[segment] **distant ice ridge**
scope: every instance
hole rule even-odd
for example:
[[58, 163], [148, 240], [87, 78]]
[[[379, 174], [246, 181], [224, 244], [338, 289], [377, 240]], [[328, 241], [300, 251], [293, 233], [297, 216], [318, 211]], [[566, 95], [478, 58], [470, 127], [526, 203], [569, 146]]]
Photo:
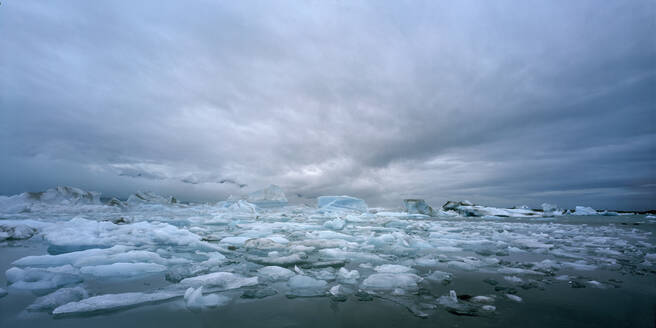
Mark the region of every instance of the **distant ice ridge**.
[[406, 211], [410, 214], [420, 214], [427, 215], [433, 217], [437, 216], [440, 214], [430, 206], [422, 199], [407, 199], [403, 200]]
[[11, 213], [29, 212], [35, 207], [45, 207], [54, 205], [65, 206], [96, 205], [100, 205], [100, 197], [101, 193], [85, 191], [78, 188], [65, 186], [59, 186], [42, 192], [26, 192], [8, 197], [4, 196], [0, 196], [0, 212]]
[[158, 204], [176, 204], [177, 200], [175, 197], [171, 196], [166, 197], [155, 193], [147, 191], [145, 192], [140, 191], [132, 195], [131, 194], [126, 202], [130, 205]]

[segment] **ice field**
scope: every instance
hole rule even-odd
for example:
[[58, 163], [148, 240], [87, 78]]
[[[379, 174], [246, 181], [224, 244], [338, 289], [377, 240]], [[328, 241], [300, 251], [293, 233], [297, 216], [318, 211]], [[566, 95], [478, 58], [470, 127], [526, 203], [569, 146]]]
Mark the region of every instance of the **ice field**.
[[116, 199], [100, 200], [100, 194], [69, 187], [58, 187], [42, 193], [25, 193], [0, 199], [0, 268], [4, 273], [0, 280], [0, 327], [109, 325], [147, 319], [161, 326], [176, 326], [185, 322], [205, 326], [323, 326], [371, 324], [375, 326], [433, 326], [437, 324], [467, 326], [518, 324], [534, 319], [532, 326], [653, 325], [656, 302], [656, 217], [649, 215], [603, 212], [581, 206], [572, 211], [545, 204], [539, 211], [526, 208], [505, 209], [481, 206], [465, 202], [449, 202], [438, 208], [419, 200], [400, 200], [399, 209], [369, 208], [364, 200], [346, 196], [319, 196], [316, 205], [289, 205], [283, 191], [274, 185], [263, 190], [214, 204], [179, 203], [175, 198], [140, 192], [123, 201]]

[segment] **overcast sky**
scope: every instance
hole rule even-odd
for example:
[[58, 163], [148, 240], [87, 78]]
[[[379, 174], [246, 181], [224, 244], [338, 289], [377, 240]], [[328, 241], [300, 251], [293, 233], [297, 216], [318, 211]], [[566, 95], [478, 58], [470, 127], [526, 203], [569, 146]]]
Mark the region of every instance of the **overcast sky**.
[[0, 11], [0, 195], [41, 190], [58, 185], [71, 185], [122, 197], [139, 190], [151, 190], [189, 200], [222, 200], [230, 194], [246, 193], [272, 183], [280, 185], [291, 199], [343, 193], [363, 198], [372, 206], [400, 206], [402, 198], [419, 197], [438, 205], [449, 199], [463, 199], [494, 206], [557, 204], [564, 207], [579, 205], [616, 209], [656, 208], [656, 1], [99, 1], [51, 1], [3, 0]]

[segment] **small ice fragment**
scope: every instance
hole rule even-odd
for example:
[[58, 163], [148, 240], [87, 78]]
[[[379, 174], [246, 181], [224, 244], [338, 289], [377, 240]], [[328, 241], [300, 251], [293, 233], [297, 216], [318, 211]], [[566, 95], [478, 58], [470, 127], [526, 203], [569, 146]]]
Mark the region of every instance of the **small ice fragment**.
[[522, 302], [522, 298], [516, 295], [510, 294], [506, 294], [507, 298], [513, 301], [518, 302]]
[[305, 274], [296, 264], [294, 267], [294, 271], [298, 274], [302, 275], [306, 275]]
[[455, 291], [456, 290], [450, 290], [449, 295], [450, 299], [455, 303], [457, 303], [458, 302], [457, 295]]
[[487, 296], [475, 296], [470, 299], [471, 302], [478, 303], [490, 303], [494, 302], [494, 298]]
[[520, 278], [515, 276], [504, 276], [504, 279], [507, 281], [514, 283], [519, 283], [523, 282], [523, 279]]
[[492, 312], [496, 310], [496, 307], [492, 305], [484, 305], [480, 308], [483, 310], [488, 312]]

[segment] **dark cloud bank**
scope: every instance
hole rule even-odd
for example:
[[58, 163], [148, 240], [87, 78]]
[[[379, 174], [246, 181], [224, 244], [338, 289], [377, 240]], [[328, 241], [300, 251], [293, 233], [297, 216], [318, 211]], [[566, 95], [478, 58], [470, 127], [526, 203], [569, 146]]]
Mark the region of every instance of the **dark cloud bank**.
[[448, 199], [465, 199], [494, 206], [537, 205], [545, 201], [568, 207], [581, 204], [598, 208], [641, 209], [656, 207], [656, 34], [654, 1], [483, 1], [472, 2], [400, 1], [224, 1], [49, 1], [5, 0], [0, 7], [0, 194], [11, 194], [61, 185], [72, 185], [122, 196], [144, 188], [190, 200], [217, 200], [275, 182], [292, 195], [348, 194], [364, 198], [372, 205], [399, 206], [401, 198], [420, 197], [439, 204]]

